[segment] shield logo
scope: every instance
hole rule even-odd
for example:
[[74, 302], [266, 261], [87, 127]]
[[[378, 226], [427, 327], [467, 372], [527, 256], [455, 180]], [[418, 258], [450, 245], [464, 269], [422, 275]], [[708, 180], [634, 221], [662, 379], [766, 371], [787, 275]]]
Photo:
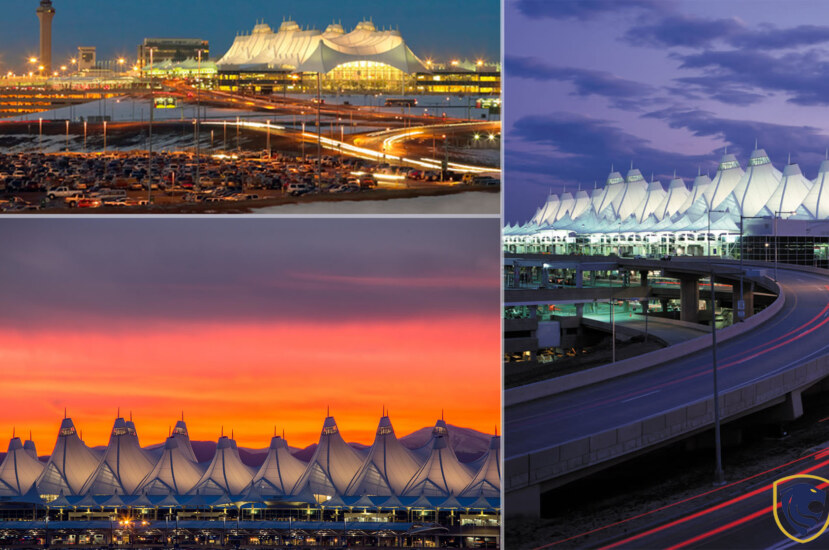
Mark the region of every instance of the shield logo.
[[[778, 528], [790, 539], [799, 543], [807, 543], [819, 537], [829, 526], [829, 501], [826, 489], [829, 485], [829, 480], [817, 476], [803, 474], [784, 477], [773, 482], [773, 515]], [[814, 531], [818, 525], [818, 531]]]

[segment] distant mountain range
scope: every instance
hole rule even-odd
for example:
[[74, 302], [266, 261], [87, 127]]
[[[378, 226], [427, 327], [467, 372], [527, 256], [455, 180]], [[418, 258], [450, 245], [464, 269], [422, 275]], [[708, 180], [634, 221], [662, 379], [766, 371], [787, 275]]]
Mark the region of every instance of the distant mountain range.
[[[492, 434], [483, 433], [476, 430], [447, 424], [450, 438], [450, 444], [461, 462], [465, 463], [473, 461], [479, 457], [488, 450]], [[420, 429], [399, 439], [403, 445], [410, 449], [416, 449], [422, 447], [428, 443], [432, 435], [433, 426], [428, 426]], [[245, 465], [257, 468], [263, 463], [269, 448], [255, 449], [243, 447], [238, 447], [240, 458]], [[217, 444], [215, 441], [191, 441], [194, 452], [199, 462], [209, 462], [214, 456]], [[303, 461], [309, 461], [317, 447], [317, 442], [304, 448], [289, 447], [292, 454]], [[163, 443], [158, 443], [143, 448], [156, 455], [160, 454]], [[348, 443], [354, 448], [364, 454], [370, 446], [358, 443]], [[49, 455], [38, 457], [43, 462], [48, 461]], [[106, 446], [98, 446], [93, 449], [103, 451]], [[1, 462], [6, 453], [0, 453]]]

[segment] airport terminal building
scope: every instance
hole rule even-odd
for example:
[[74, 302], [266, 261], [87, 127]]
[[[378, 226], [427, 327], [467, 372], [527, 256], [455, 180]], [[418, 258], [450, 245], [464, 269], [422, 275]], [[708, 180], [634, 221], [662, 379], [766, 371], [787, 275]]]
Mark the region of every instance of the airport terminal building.
[[258, 93], [303, 93], [316, 92], [318, 74], [320, 87], [327, 92], [374, 92], [399, 94], [422, 93], [445, 93], [451, 88], [451, 93], [491, 93], [500, 92], [500, 73], [494, 75], [490, 65], [469, 68], [456, 65], [434, 79], [431, 60], [423, 61], [411, 50], [398, 30], [376, 28], [372, 21], [364, 20], [348, 33], [340, 23], [331, 23], [324, 31], [302, 27], [295, 21], [285, 20], [276, 31], [264, 22], [257, 23], [249, 34], [238, 34], [229, 50], [218, 61], [218, 89], [226, 91], [250, 91]]
[[275, 435], [259, 468], [244, 464], [234, 438], [222, 435], [209, 462], [198, 462], [184, 421], [178, 421], [163, 445], [141, 448], [134, 422], [117, 417], [105, 450], [89, 448], [79, 435], [71, 418], [64, 418], [49, 460], [39, 459], [33, 442], [13, 437], [0, 467], [0, 544], [122, 544], [272, 544], [384, 546], [497, 546], [500, 521], [500, 437], [493, 436], [489, 450], [469, 463], [462, 463], [451, 447], [446, 423], [439, 419], [426, 446], [410, 450], [398, 440], [388, 416], [381, 417], [373, 446], [360, 451], [345, 442], [333, 417], [325, 419], [318, 444], [308, 462], [296, 458], [283, 438]]
[[734, 154], [724, 154], [713, 178], [699, 173], [689, 188], [681, 177], [674, 177], [665, 187], [658, 181], [646, 181], [639, 169], [631, 168], [624, 178], [619, 171], [610, 171], [604, 187], [550, 195], [530, 220], [523, 224], [507, 225], [504, 230], [505, 251], [562, 254], [616, 254], [621, 256], [710, 255], [736, 258], [742, 253], [747, 260], [777, 261], [829, 268], [829, 159], [821, 162], [816, 179], [806, 179], [797, 163], [788, 163], [781, 172], [773, 164], [764, 150], [757, 148], [752, 153], [744, 170]]

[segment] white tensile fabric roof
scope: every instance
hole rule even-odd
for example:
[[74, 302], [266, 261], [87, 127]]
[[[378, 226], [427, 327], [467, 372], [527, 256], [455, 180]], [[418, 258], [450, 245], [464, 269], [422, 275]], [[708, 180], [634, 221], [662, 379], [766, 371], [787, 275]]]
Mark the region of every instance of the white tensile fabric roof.
[[622, 190], [612, 202], [614, 212], [617, 219], [626, 220], [632, 215], [640, 204], [646, 200], [648, 189], [648, 185], [645, 181], [641, 173], [638, 169], [631, 169], [628, 173]]
[[412, 453], [400, 443], [395, 434], [392, 425], [388, 416], [383, 416], [380, 421], [374, 442], [362, 466], [351, 482], [346, 491], [346, 495], [359, 495], [380, 496], [401, 495], [406, 485], [418, 471], [420, 464]]
[[151, 495], [184, 494], [191, 490], [200, 480], [204, 473], [204, 469], [191, 458], [175, 436], [169, 436], [165, 442], [162, 454], [151, 471], [140, 484], [136, 493]]
[[645, 219], [653, 213], [665, 197], [667, 193], [666, 192], [659, 181], [653, 181], [648, 184], [647, 194], [645, 200], [641, 201], [639, 205], [634, 212], [634, 216], [638, 223], [642, 223]]
[[222, 435], [218, 441], [216, 451], [212, 460], [202, 477], [190, 491], [190, 494], [217, 495], [223, 494], [234, 495], [241, 494], [251, 482], [255, 472], [241, 461], [235, 440]]
[[711, 184], [705, 192], [706, 201], [711, 209], [721, 209], [722, 204], [732, 193], [742, 177], [744, 173], [735, 155], [731, 154], [724, 154], [719, 163], [717, 172]]
[[802, 172], [797, 164], [788, 164], [783, 171], [781, 181], [777, 188], [767, 202], [765, 206], [772, 214], [776, 214], [782, 218], [786, 218], [795, 213], [797, 209], [804, 201], [811, 189], [812, 183], [802, 175]]
[[32, 486], [43, 470], [44, 464], [31, 455], [18, 437], [14, 437], [10, 440], [8, 451], [0, 465], [0, 496], [19, 496], [25, 494]]
[[484, 459], [474, 478], [459, 496], [464, 497], [496, 497], [500, 496], [501, 477], [500, 458], [500, 437], [494, 435], [490, 443], [490, 448], [483, 458]]
[[[675, 177], [664, 191], [654, 182], [643, 191], [644, 183], [638, 170], [631, 169], [625, 182], [618, 172], [611, 172], [604, 188], [594, 190], [590, 198], [581, 196], [583, 203], [590, 202], [592, 208], [578, 208], [579, 197], [569, 212], [552, 218], [548, 214], [562, 199], [552, 193], [530, 222], [506, 228], [504, 236], [531, 236], [540, 231], [570, 231], [581, 234], [597, 233], [701, 231], [706, 229], [708, 213], [712, 212], [710, 229], [726, 232], [739, 228], [741, 217], [775, 217], [805, 220], [829, 220], [829, 180], [829, 159], [822, 161], [816, 180], [811, 181], [806, 178], [797, 164], [789, 163], [782, 173], [773, 166], [764, 149], [756, 148], [751, 154], [747, 169], [743, 170], [734, 154], [725, 154], [721, 158], [716, 175], [712, 181], [705, 175], [698, 175], [689, 191], [681, 178]], [[653, 209], [653, 202], [660, 197], [659, 204]]]
[[191, 444], [186, 425], [183, 419], [178, 421], [172, 431], [172, 437], [174, 437], [178, 443], [179, 448], [190, 461], [198, 462], [197, 458]]
[[329, 25], [323, 33], [317, 30], [303, 30], [294, 21], [284, 21], [276, 33], [265, 23], [256, 24], [251, 34], [237, 36], [230, 48], [217, 63], [219, 69], [270, 69], [326, 73], [344, 63], [359, 61], [370, 61], [387, 64], [409, 74], [427, 69], [408, 47], [398, 31], [392, 30], [377, 31], [371, 21], [361, 21], [352, 32], [346, 33], [340, 24]]
[[403, 491], [402, 496], [440, 496], [447, 497], [453, 495], [457, 496], [468, 487], [473, 478], [467, 467], [461, 464], [448, 442], [449, 435], [434, 435], [431, 441], [431, 451], [429, 456], [417, 473], [409, 482]]
[[115, 421], [106, 450], [98, 453], [79, 438], [71, 418], [63, 419], [53, 452], [45, 466], [38, 459], [32, 443], [27, 447], [16, 437], [11, 440], [8, 453], [0, 464], [0, 496], [28, 502], [27, 495], [56, 495], [59, 503], [68, 502], [70, 506], [89, 507], [124, 505], [159, 506], [159, 497], [186, 506], [214, 505], [218, 502], [265, 502], [267, 497], [293, 502], [310, 502], [322, 495], [337, 498], [350, 497], [373, 498], [455, 496], [467, 489], [471, 497], [488, 490], [500, 472], [491, 462], [498, 459], [495, 446], [469, 465], [460, 464], [451, 446], [446, 422], [438, 420], [426, 445], [411, 451], [398, 440], [388, 416], [384, 413], [379, 422], [373, 445], [364, 452], [354, 449], [342, 438], [333, 417], [327, 417], [314, 455], [308, 464], [293, 456], [284, 439], [274, 436], [262, 466], [256, 471], [243, 463], [234, 439], [223, 436], [219, 438], [214, 456], [207, 467], [191, 459], [192, 451], [183, 421], [178, 434], [172, 433], [161, 446], [152, 451], [140, 448], [135, 427], [119, 417]]
[[772, 165], [769, 158], [763, 149], [756, 149], [752, 154], [746, 171], [734, 189], [733, 194], [739, 206], [743, 216], [755, 216], [761, 213], [770, 198], [779, 185], [782, 177], [782, 173]]
[[309, 489], [313, 494], [322, 495], [343, 495], [349, 484], [362, 465], [363, 457], [344, 440], [340, 434], [334, 418], [329, 416], [325, 420], [318, 445], [302, 476], [293, 489], [292, 494], [299, 494], [304, 490]]
[[448, 426], [442, 418], [437, 420], [432, 432], [432, 438], [426, 442], [423, 446], [412, 450], [413, 454], [418, 458], [419, 458], [421, 463], [425, 462], [432, 452], [434, 438], [441, 436], [449, 437]]
[[99, 455], [85, 445], [78, 436], [71, 418], [63, 418], [57, 440], [52, 453], [42, 473], [36, 482], [37, 489], [40, 494], [54, 494], [77, 495], [82, 493], [83, 486], [95, 470], [100, 460]]
[[821, 162], [818, 175], [814, 181], [810, 191], [804, 199], [802, 205], [809, 214], [816, 219], [825, 219], [829, 218], [829, 181], [827, 181], [827, 173], [829, 173], [829, 160], [825, 160]]
[[38, 459], [37, 451], [36, 450], [35, 443], [31, 439], [24, 442], [23, 447], [33, 458]]
[[306, 464], [291, 454], [286, 441], [278, 436], [274, 436], [271, 441], [267, 456], [261, 467], [253, 478], [252, 487], [264, 495], [289, 495], [296, 484], [306, 469]]
[[106, 451], [95, 471], [85, 484], [82, 490], [83, 494], [103, 495], [120, 494], [132, 495], [142, 481], [153, 468], [153, 463], [138, 444], [138, 438], [133, 426], [132, 434], [123, 418], [116, 418]]

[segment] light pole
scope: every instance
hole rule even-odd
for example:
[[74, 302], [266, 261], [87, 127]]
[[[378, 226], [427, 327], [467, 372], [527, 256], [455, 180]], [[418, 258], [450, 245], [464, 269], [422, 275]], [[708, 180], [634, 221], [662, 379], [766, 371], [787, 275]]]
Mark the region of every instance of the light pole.
[[103, 151], [104, 155], [106, 155], [107, 143], [107, 122], [105, 118], [103, 121]]
[[66, 130], [66, 150], [68, 153], [69, 149], [69, 120], [65, 120]]
[[774, 278], [775, 282], [778, 282], [778, 252], [779, 246], [777, 224], [778, 215], [783, 213], [790, 214], [795, 214], [795, 211], [774, 211], [774, 245], [775, 249], [774, 254]]
[[[148, 142], [148, 193], [147, 204], [150, 205], [152, 201], [152, 187], [153, 175], [152, 152], [152, 129], [154, 117], [154, 111], [155, 107], [154, 96], [153, 55], [156, 47], [149, 47], [150, 61], [149, 69], [150, 71], [150, 94], [149, 117]], [[144, 59], [142, 55], [142, 64]]]
[[38, 150], [39, 154], [42, 154], [42, 118], [39, 118], [39, 127], [38, 146]]
[[[718, 386], [718, 373], [716, 347], [715, 291], [714, 268], [709, 254], [709, 275], [711, 303], [712, 350], [714, 414], [715, 428], [715, 485], [721, 486], [725, 483], [722, 462], [721, 444], [720, 421]], [[724, 212], [724, 211], [708, 209], [708, 232], [706, 239], [710, 238], [711, 212]]]

